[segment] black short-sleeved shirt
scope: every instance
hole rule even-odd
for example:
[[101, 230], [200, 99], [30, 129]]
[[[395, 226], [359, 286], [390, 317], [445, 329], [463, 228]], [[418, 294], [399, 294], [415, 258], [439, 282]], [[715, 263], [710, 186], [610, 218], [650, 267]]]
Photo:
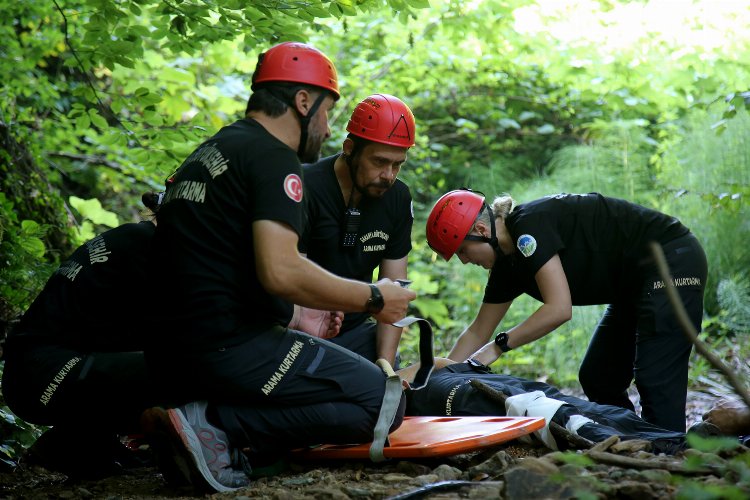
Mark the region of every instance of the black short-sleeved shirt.
[[542, 198], [516, 207], [508, 216], [505, 222], [515, 247], [513, 255], [497, 257], [490, 274], [483, 302], [488, 303], [505, 303], [525, 293], [541, 301], [541, 296], [535, 280], [535, 274], [549, 259], [558, 253], [565, 272], [574, 305], [608, 304], [632, 295], [638, 276], [638, 262], [650, 255], [648, 244], [653, 241], [663, 244], [688, 233], [688, 229], [675, 218], [621, 199], [606, 197], [598, 193], [583, 194], [563, 194]]
[[[385, 259], [396, 260], [407, 256], [411, 249], [411, 230], [413, 222], [412, 201], [408, 186], [398, 179], [382, 198], [362, 198], [358, 208], [361, 214], [358, 236], [354, 248], [343, 248], [341, 244], [342, 229], [347, 204], [343, 197], [334, 169], [334, 164], [339, 155], [334, 155], [303, 167], [305, 187], [305, 203], [307, 222], [303, 236], [300, 241], [300, 252], [306, 253], [307, 257], [335, 275], [372, 283], [374, 269]], [[344, 330], [354, 327], [370, 316], [364, 313], [345, 314]]]
[[255, 221], [270, 220], [286, 224], [298, 234], [302, 233], [302, 185], [300, 164], [295, 152], [272, 135], [255, 120], [242, 119], [222, 129], [187, 158], [168, 183], [164, 200], [159, 212], [155, 243], [156, 257], [164, 274], [162, 305], [167, 314], [158, 336], [163, 341], [170, 336], [183, 347], [190, 350], [236, 345], [278, 324], [287, 324], [291, 316], [291, 306], [269, 295], [257, 278], [252, 226]]
[[154, 223], [142, 222], [123, 225], [100, 234], [77, 249], [53, 274], [9, 337], [8, 344], [18, 342], [51, 344], [86, 352], [130, 351], [143, 350], [143, 334], [149, 315], [149, 294], [157, 280], [149, 268], [149, 250], [154, 232]]

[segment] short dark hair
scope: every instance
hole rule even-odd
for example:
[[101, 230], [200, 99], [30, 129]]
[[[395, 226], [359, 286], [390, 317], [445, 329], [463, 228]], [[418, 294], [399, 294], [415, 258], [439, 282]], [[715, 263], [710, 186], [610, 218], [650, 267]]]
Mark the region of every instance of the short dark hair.
[[353, 146], [352, 150], [348, 155], [352, 157], [356, 157], [366, 146], [372, 142], [368, 140], [358, 136], [351, 133], [347, 133], [347, 138], [353, 142]]
[[275, 82], [271, 84], [266, 84], [254, 91], [249, 98], [246, 109], [246, 115], [252, 111], [260, 111], [272, 117], [278, 117], [285, 113], [288, 107], [292, 104], [297, 93], [301, 90], [306, 90], [312, 93], [328, 92], [326, 90], [316, 86], [307, 85], [289, 82]]

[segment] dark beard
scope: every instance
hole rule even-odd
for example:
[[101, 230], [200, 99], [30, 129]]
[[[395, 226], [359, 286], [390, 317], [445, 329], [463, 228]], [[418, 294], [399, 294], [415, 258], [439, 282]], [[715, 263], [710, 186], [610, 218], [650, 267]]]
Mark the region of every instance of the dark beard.
[[310, 141], [308, 141], [308, 145], [301, 156], [299, 158], [301, 163], [314, 163], [318, 161], [320, 157], [320, 147], [316, 148], [318, 149], [313, 151], [314, 147], [310, 148]]
[[318, 137], [313, 136], [309, 135], [306, 142], [306, 146], [302, 154], [299, 158], [301, 163], [313, 163], [318, 161], [320, 157], [322, 144], [322, 140]]
[[[386, 183], [371, 183], [366, 186], [362, 191], [363, 196], [369, 199], [378, 199], [382, 198], [385, 194], [393, 185], [393, 183], [389, 183], [385, 182]], [[383, 194], [375, 195], [370, 194], [368, 188], [378, 188], [387, 190]]]

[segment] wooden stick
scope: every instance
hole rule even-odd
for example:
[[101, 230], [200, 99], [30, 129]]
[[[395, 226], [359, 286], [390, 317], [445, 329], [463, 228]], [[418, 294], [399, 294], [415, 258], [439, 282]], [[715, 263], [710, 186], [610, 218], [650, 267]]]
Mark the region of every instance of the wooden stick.
[[750, 409], [750, 396], [744, 385], [735, 372], [710, 351], [706, 344], [698, 338], [697, 333], [686, 311], [672, 280], [670, 272], [663, 250], [658, 243], [651, 242], [651, 249], [661, 278], [665, 285], [667, 296], [674, 310], [677, 320], [688, 339], [695, 345], [696, 351], [708, 360], [710, 364], [724, 375], [730, 384]]
[[[592, 441], [572, 433], [565, 428], [555, 422], [549, 421], [548, 426], [553, 437], [565, 440], [572, 448], [579, 449], [590, 449], [594, 444]], [[494, 401], [504, 404], [508, 396], [501, 392], [476, 379], [471, 379], [470, 385]]]
[[711, 473], [712, 469], [704, 467], [692, 468], [687, 468], [683, 463], [672, 461], [668, 462], [656, 459], [641, 459], [619, 455], [607, 452], [595, 451], [588, 451], [583, 454], [598, 462], [627, 468], [648, 469], [661, 469], [676, 473], [687, 474], [702, 474]]

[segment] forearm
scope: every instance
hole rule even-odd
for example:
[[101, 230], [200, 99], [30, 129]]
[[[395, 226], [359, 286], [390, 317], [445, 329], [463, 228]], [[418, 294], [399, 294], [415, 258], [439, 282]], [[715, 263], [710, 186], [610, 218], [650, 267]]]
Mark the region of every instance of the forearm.
[[372, 297], [380, 299], [374, 302], [373, 317], [380, 321], [394, 322], [402, 318], [406, 313], [409, 302], [415, 298], [414, 292], [402, 288], [389, 280], [380, 280], [377, 285], [381, 296], [374, 296], [370, 287], [367, 283], [338, 277], [309, 260], [301, 256], [297, 250], [298, 235], [284, 224], [268, 220], [260, 220], [253, 223], [255, 266], [258, 279], [267, 292], [293, 303], [307, 308], [328, 311], [363, 312], [367, 310], [368, 300]]
[[290, 302], [309, 308], [323, 310], [339, 310], [347, 312], [361, 312], [365, 310], [365, 305], [370, 296], [370, 290], [368, 285], [362, 282], [341, 278], [321, 268], [309, 260], [299, 257], [296, 262], [289, 262], [276, 278], [273, 293]]
[[475, 331], [468, 327], [459, 337], [459, 338], [447, 357], [448, 358], [457, 362], [462, 362], [467, 359], [487, 342], [487, 336]]
[[378, 323], [376, 337], [376, 348], [377, 356], [386, 360], [393, 366], [395, 362], [396, 355], [402, 334], [403, 329], [388, 324]]
[[[555, 307], [546, 307], [543, 305], [539, 309], [526, 320], [514, 328], [508, 331], [508, 347], [515, 348], [529, 343], [549, 333], [566, 320]], [[495, 362], [503, 353], [499, 346], [497, 346], [493, 340], [490, 340], [470, 355], [472, 357], [485, 365], [489, 365]]]
[[509, 335], [509, 339], [508, 343], [509, 347], [514, 348], [530, 343], [546, 335], [570, 319], [570, 315], [567, 315], [558, 308], [552, 305], [547, 304], [543, 304], [535, 312], [524, 321], [508, 331]]

